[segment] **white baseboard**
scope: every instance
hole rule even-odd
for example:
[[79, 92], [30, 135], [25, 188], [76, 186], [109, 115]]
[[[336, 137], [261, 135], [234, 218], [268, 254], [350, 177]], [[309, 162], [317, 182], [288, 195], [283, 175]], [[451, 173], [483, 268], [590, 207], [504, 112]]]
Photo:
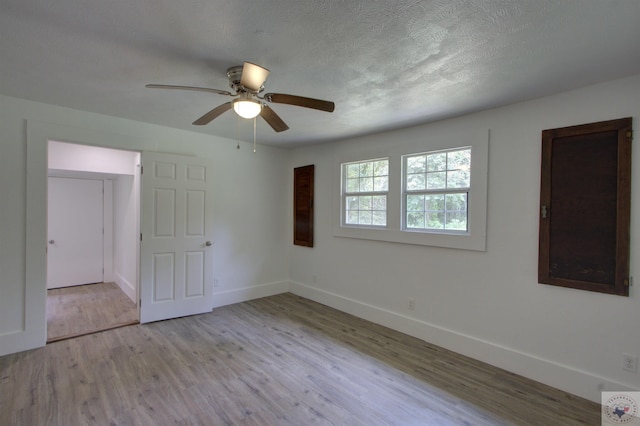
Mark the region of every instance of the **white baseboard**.
[[294, 294], [326, 305], [339, 310], [407, 334], [433, 344], [514, 373], [595, 402], [601, 403], [601, 391], [629, 391], [634, 390], [625, 385], [569, 366], [563, 365], [487, 341], [406, 316], [333, 293], [295, 282], [290, 282], [290, 291]]
[[219, 292], [214, 291], [214, 308], [259, 298], [271, 296], [282, 293], [288, 292], [290, 289], [290, 285], [288, 281], [282, 281], [276, 282], [262, 284], [250, 287]]
[[136, 288], [134, 284], [130, 282], [117, 272], [114, 272], [115, 283], [119, 286], [124, 293], [135, 303], [137, 303]]

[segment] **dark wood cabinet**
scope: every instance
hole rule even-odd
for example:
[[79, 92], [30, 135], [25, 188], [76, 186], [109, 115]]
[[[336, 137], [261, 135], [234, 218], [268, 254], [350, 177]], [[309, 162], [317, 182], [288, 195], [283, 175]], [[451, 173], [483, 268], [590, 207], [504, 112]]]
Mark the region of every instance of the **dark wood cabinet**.
[[593, 291], [628, 296], [629, 292], [630, 191], [632, 118], [621, 119], [542, 131], [542, 150], [539, 237], [539, 261], [538, 282], [542, 283]]

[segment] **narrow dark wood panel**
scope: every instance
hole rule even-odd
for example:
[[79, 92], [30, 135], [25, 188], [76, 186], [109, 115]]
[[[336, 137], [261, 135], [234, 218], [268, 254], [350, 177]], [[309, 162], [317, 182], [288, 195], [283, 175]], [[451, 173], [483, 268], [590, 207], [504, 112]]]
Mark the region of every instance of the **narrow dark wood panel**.
[[294, 168], [294, 244], [309, 247], [313, 247], [313, 237], [314, 205], [313, 207], [314, 197], [314, 165]]
[[113, 424], [142, 425], [170, 424], [191, 425], [247, 424], [252, 425], [384, 425], [399, 424], [450, 425], [597, 425], [600, 421], [599, 405], [451, 352], [423, 341], [290, 294], [275, 296], [215, 309], [212, 313], [107, 331], [51, 344], [41, 349], [0, 357], [0, 424], [32, 425]]

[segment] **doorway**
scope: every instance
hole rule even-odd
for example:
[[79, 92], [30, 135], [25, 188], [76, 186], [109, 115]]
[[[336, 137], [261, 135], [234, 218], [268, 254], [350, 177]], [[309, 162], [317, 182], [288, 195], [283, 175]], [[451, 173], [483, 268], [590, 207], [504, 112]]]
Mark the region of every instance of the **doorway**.
[[47, 343], [139, 322], [138, 297], [138, 242], [140, 193], [138, 173], [141, 153], [53, 141], [48, 142], [47, 282], [46, 314], [47, 318]]

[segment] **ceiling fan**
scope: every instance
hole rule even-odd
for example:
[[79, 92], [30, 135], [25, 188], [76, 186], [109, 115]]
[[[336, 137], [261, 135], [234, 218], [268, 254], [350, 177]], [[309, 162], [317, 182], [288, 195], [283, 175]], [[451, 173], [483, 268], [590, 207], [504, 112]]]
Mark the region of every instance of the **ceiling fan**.
[[194, 125], [206, 125], [223, 113], [233, 108], [238, 115], [244, 118], [253, 118], [259, 115], [277, 132], [281, 132], [290, 128], [266, 103], [278, 103], [304, 107], [333, 113], [335, 106], [333, 102], [305, 97], [278, 93], [268, 93], [261, 96], [260, 94], [264, 89], [264, 84], [269, 74], [269, 70], [258, 65], [245, 61], [243, 66], [235, 66], [228, 69], [227, 74], [230, 86], [235, 93], [218, 89], [197, 87], [154, 84], [148, 84], [144, 87], [151, 88], [186, 90], [205, 92], [235, 97], [232, 101], [225, 103], [214, 108], [193, 122]]

